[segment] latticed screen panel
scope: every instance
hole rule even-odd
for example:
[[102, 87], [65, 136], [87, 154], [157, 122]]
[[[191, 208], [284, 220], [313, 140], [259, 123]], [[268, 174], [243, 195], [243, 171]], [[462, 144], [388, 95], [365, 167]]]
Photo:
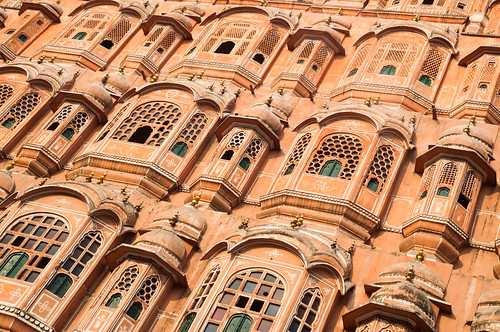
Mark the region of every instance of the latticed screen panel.
[[41, 100], [40, 94], [36, 92], [30, 92], [23, 95], [7, 112], [3, 117], [1, 121], [3, 126], [8, 129], [13, 129], [22, 122], [25, 118], [29, 116], [30, 112], [37, 107]]
[[368, 73], [379, 73], [381, 68], [386, 65], [391, 65], [400, 69], [395, 71], [397, 76], [406, 77], [414, 64], [418, 51], [417, 47], [406, 43], [396, 42], [392, 43], [387, 43], [379, 47], [374, 57], [367, 70]]
[[375, 73], [376, 68], [377, 69], [380, 62], [382, 58], [384, 53], [386, 50], [388, 46], [388, 44], [384, 44], [378, 48], [367, 70], [368, 73]]
[[440, 177], [439, 180], [439, 184], [446, 184], [450, 186], [452, 186], [458, 173], [458, 169], [457, 165], [453, 162], [449, 162], [444, 165], [444, 166], [441, 171]]
[[363, 63], [371, 47], [371, 44], [367, 44], [358, 49], [354, 58], [351, 64], [348, 68], [349, 68], [347, 72], [348, 76], [354, 69], [358, 69]]
[[436, 165], [433, 165], [429, 168], [428, 168], [424, 177], [424, 179], [419, 190], [419, 197], [422, 198], [424, 198], [421, 196], [425, 193], [424, 197], [428, 194], [426, 194], [429, 189], [431, 183], [436, 169]]
[[[74, 39], [82, 40], [91, 41], [105, 28], [107, 23], [111, 21], [111, 16], [107, 14], [103, 13], [91, 13], [87, 14], [79, 20], [77, 22], [68, 32], [64, 34], [62, 38], [71, 39], [76, 38]], [[83, 37], [75, 38], [78, 34]]]
[[261, 52], [263, 54], [267, 57], [271, 55], [274, 50], [274, 49], [279, 42], [281, 38], [280, 32], [276, 30], [272, 30], [267, 33], [259, 44], [257, 48], [257, 52]]
[[196, 140], [205, 128], [208, 122], [207, 118], [204, 114], [196, 113], [186, 125], [180, 135], [178, 140], [186, 143], [191, 146]]
[[306, 172], [310, 174], [319, 174], [323, 167], [328, 161], [334, 160], [339, 161], [342, 167], [338, 177], [342, 179], [349, 180], [351, 179], [359, 162], [362, 151], [362, 142], [356, 137], [349, 135], [339, 135], [335, 134], [330, 136], [323, 140], [320, 146], [316, 151], [312, 159]]
[[328, 47], [324, 46], [319, 50], [319, 51], [315, 59], [315, 64], [316, 64], [318, 68], [322, 68], [325, 63], [329, 58], [330, 56], [330, 52]]
[[250, 143], [246, 150], [244, 155], [248, 157], [253, 160], [255, 160], [260, 151], [262, 147], [262, 141], [259, 139], [253, 139]]
[[134, 133], [136, 133], [138, 129], [147, 127], [151, 130], [145, 142], [148, 145], [160, 146], [165, 140], [181, 117], [182, 116], [180, 108], [178, 106], [165, 102], [150, 102], [136, 107], [131, 114], [122, 124], [112, 137], [114, 139], [125, 141], [130, 139]]
[[0, 107], [12, 96], [14, 92], [14, 88], [12, 86], [5, 84], [1, 84], [0, 87]]
[[159, 46], [165, 50], [168, 50], [180, 36], [174, 31], [170, 30], [166, 35], [161, 41], [159, 45]]
[[122, 40], [132, 27], [132, 25], [130, 21], [126, 19], [121, 19], [106, 35], [104, 38], [105, 40], [109, 40], [113, 42], [115, 44], [117, 44]]
[[434, 81], [437, 77], [440, 70], [443, 59], [442, 55], [439, 51], [435, 50], [430, 50], [428, 53], [421, 70], [422, 73], [428, 76]]
[[68, 125], [68, 127], [72, 128], [76, 131], [74, 132], [79, 132], [85, 125], [87, 122], [89, 118], [88, 114], [87, 114], [83, 112], [78, 112]]
[[97, 231], [92, 231], [85, 235], [72, 252], [71, 256], [66, 259], [62, 266], [62, 269], [68, 272], [74, 277], [79, 277], [87, 263], [92, 259], [101, 245], [103, 241], [101, 232]]
[[485, 63], [481, 72], [480, 80], [479, 84], [483, 83], [487, 84], [490, 83], [493, 78], [495, 71], [496, 71], [497, 63], [496, 59], [492, 58], [485, 62]]
[[235, 45], [228, 54], [242, 55], [253, 40], [258, 29], [255, 25], [246, 23], [235, 22], [229, 23], [219, 28], [214, 35], [210, 38], [202, 49], [202, 51], [206, 52], [215, 51], [214, 47], [218, 46], [223, 42], [232, 41]]
[[237, 132], [232, 136], [230, 142], [229, 140], [228, 146], [234, 149], [238, 149], [240, 147], [246, 136], [246, 133], [242, 131], [238, 131], [240, 132]]
[[218, 266], [218, 267], [212, 270], [207, 276], [203, 282], [203, 283], [199, 289], [194, 300], [193, 299], [193, 304], [191, 308], [192, 310], [201, 308], [205, 301], [220, 273], [220, 266]]
[[137, 265], [135, 265], [127, 268], [123, 273], [120, 278], [116, 283], [113, 288], [113, 290], [117, 290], [120, 291], [125, 292], [129, 291], [132, 285], [137, 278], [139, 274], [139, 269]]
[[394, 151], [391, 145], [384, 145], [379, 147], [375, 155], [371, 165], [368, 173], [365, 179], [365, 186], [367, 186], [375, 192], [380, 194], [388, 177], [394, 161]]
[[154, 43], [163, 32], [166, 28], [167, 27], [157, 27], [150, 35], [147, 40], [146, 43]]
[[60, 122], [64, 121], [67, 117], [72, 111], [73, 110], [73, 106], [71, 105], [67, 105], [58, 113], [54, 119], [54, 121]]
[[160, 284], [159, 277], [156, 275], [151, 275], [144, 281], [137, 293], [136, 296], [141, 299], [144, 303], [148, 304], [150, 303]]
[[477, 69], [477, 63], [473, 63], [468, 69], [461, 92], [462, 92], [462, 94], [467, 92], [470, 88], [471, 85], [474, 81]]
[[[311, 140], [312, 135], [310, 133], [306, 133], [299, 139], [294, 148], [287, 161], [283, 170], [284, 175], [291, 167], [295, 167], [300, 160], [302, 159], [304, 152], [306, 149]], [[291, 172], [293, 169], [289, 171]]]
[[484, 30], [486, 34], [498, 34], [498, 28], [500, 20], [500, 5], [497, 5], [492, 8], [488, 14], [489, 18], [488, 22]]
[[468, 171], [462, 185], [461, 192], [464, 195], [469, 199], [472, 199], [475, 188], [478, 181], [478, 179], [476, 175], [473, 171]]
[[308, 42], [302, 49], [302, 50], [299, 56], [300, 59], [307, 59], [310, 57], [313, 50], [315, 46], [315, 43], [313, 42]]

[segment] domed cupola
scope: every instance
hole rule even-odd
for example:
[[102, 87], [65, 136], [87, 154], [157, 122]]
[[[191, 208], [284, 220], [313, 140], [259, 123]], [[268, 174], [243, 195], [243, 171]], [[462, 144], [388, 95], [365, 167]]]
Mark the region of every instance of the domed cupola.
[[6, 198], [11, 194], [14, 192], [16, 186], [11, 174], [6, 170], [0, 170], [0, 200], [4, 200]]
[[106, 89], [111, 93], [120, 96], [130, 89], [130, 84], [123, 74], [115, 72], [107, 74], [106, 75], [103, 79], [103, 84]]
[[281, 126], [280, 118], [274, 114], [271, 107], [272, 97], [271, 97], [266, 100], [266, 103], [262, 103], [256, 104], [248, 108], [246, 108], [240, 113], [237, 115], [253, 118], [263, 123], [275, 133], [276, 133], [280, 130]]
[[490, 291], [485, 293], [479, 298], [477, 310], [472, 321], [471, 332], [483, 332], [496, 331], [500, 330], [500, 290], [496, 290]]
[[111, 105], [113, 101], [111, 96], [102, 83], [95, 82], [87, 85], [85, 85], [78, 89], [78, 87], [76, 91], [81, 93], [87, 96], [96, 103], [99, 109], [103, 110], [107, 108]]
[[177, 268], [181, 268], [183, 261], [186, 256], [186, 249], [182, 241], [175, 233], [172, 229], [162, 227], [153, 229], [141, 235], [134, 241], [133, 245], [139, 248], [156, 253], [160, 257], [166, 262], [169, 262]]
[[473, 151], [477, 152], [485, 161], [489, 161], [492, 154], [493, 140], [489, 134], [485, 130], [473, 125], [465, 126], [457, 126], [444, 131], [437, 143], [437, 145]]

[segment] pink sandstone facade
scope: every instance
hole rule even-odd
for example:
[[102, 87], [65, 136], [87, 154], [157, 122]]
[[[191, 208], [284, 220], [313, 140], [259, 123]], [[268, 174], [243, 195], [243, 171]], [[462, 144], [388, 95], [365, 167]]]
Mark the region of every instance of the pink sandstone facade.
[[497, 171], [500, 166], [500, 1], [456, 0], [237, 0], [192, 2], [119, 0], [3, 1], [0, 8], [0, 331], [311, 332], [500, 331], [500, 194]]

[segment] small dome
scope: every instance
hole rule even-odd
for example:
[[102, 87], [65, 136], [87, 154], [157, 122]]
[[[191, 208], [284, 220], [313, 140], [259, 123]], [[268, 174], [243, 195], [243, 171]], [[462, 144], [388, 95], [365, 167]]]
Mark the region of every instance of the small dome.
[[471, 149], [477, 152], [487, 160], [487, 154], [491, 154], [494, 142], [490, 135], [485, 130], [473, 125], [468, 126], [469, 133], [464, 132], [465, 125], [458, 126], [445, 130], [438, 141], [437, 144], [444, 146], [456, 146]]
[[493, 290], [485, 293], [479, 298], [478, 305], [478, 310], [476, 311], [479, 311], [490, 308], [495, 307], [500, 309], [500, 289], [496, 289], [498, 290]]
[[188, 15], [196, 14], [196, 15], [201, 17], [202, 16], [205, 14], [205, 11], [202, 6], [198, 5], [200, 4], [193, 2], [191, 3], [186, 3], [181, 7], [180, 8], [184, 7], [185, 9], [185, 13]]
[[4, 199], [12, 193], [15, 189], [15, 183], [13, 179], [11, 173], [6, 170], [0, 170], [0, 199]]
[[326, 22], [321, 22], [312, 26], [312, 29], [316, 30], [323, 31], [331, 35], [337, 40], [338, 40], [340, 43], [341, 39], [338, 32], [334, 29], [334, 25], [328, 24], [324, 23]]
[[412, 284], [431, 295], [440, 298], [444, 298], [445, 284], [439, 275], [422, 263], [418, 261], [411, 261], [409, 262], [398, 263], [389, 266], [382, 271], [379, 276], [376, 283], [384, 285], [389, 284], [398, 283], [406, 280], [407, 273], [413, 267], [414, 276]]
[[288, 102], [281, 94], [277, 93], [273, 93], [272, 96], [271, 94], [272, 98], [271, 108], [276, 115], [281, 118], [288, 119], [292, 111], [292, 107], [291, 106]]
[[89, 96], [93, 99], [95, 100], [105, 108], [106, 107], [112, 103], [112, 99], [109, 93], [108, 92], [101, 83], [92, 83], [88, 85], [79, 90], [81, 93]]
[[175, 259], [179, 266], [186, 255], [186, 249], [184, 244], [180, 238], [172, 231], [164, 228], [158, 228], [150, 231], [141, 235], [134, 241], [134, 245], [140, 246], [142, 245], [156, 247], [160, 249], [160, 255], [164, 257], [171, 257]]
[[[189, 204], [187, 204], [181, 208], [175, 209], [165, 209], [163, 205], [159, 204], [156, 209], [152, 213], [154, 220], [146, 229], [151, 230], [159, 228], [165, 228], [169, 229], [173, 226], [170, 225], [170, 220], [176, 216], [177, 222], [173, 230], [179, 236], [198, 243], [202, 236], [205, 232], [207, 227], [207, 221], [198, 213], [194, 207]], [[154, 212], [158, 210], [158, 213]]]
[[494, 290], [485, 293], [481, 296], [478, 302], [478, 307], [475, 315], [473, 319], [471, 327], [471, 331], [475, 332], [484, 331], [500, 331], [500, 290]]
[[430, 301], [425, 294], [412, 284], [406, 281], [395, 284], [386, 286], [373, 293], [370, 299], [370, 303], [376, 303], [409, 312], [415, 313], [426, 321], [428, 325], [433, 326], [436, 318], [436, 314]]
[[63, 9], [60, 5], [55, 2], [51, 1], [40, 1], [40, 4], [44, 4], [45, 5], [54, 11], [59, 16], [61, 16], [63, 13]]
[[243, 110], [239, 115], [255, 118], [259, 119], [272, 129], [274, 132], [278, 131], [281, 127], [281, 123], [279, 118], [273, 113], [270, 107], [265, 104], [257, 104]]
[[182, 13], [178, 11], [175, 11], [168, 14], [168, 15], [177, 21], [182, 25], [188, 29], [186, 30], [192, 30], [194, 22], [188, 17]]
[[111, 73], [110, 72], [106, 82], [105, 87], [115, 93], [122, 94], [129, 90], [130, 86], [130, 84], [123, 74], [115, 72]]

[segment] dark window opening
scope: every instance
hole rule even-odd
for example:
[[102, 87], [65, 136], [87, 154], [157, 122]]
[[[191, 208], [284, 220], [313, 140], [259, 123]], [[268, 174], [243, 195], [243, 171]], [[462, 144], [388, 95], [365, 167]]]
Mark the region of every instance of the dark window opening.
[[184, 157], [187, 152], [188, 148], [187, 144], [184, 142], [177, 142], [172, 148], [171, 150], [172, 152], [180, 157]]
[[320, 171], [319, 174], [320, 175], [337, 178], [339, 176], [342, 166], [342, 165], [339, 161], [335, 160], [331, 160], [326, 162]]
[[10, 30], [5, 33], [8, 35], [10, 35], [14, 33], [16, 31], [14, 30]]
[[87, 33], [85, 32], [79, 32], [75, 35], [74, 35], [72, 39], [77, 40], [84, 40], [87, 35]]
[[59, 125], [59, 123], [58, 122], [54, 122], [46, 129], [52, 131], [56, 129]]
[[188, 55], [194, 52], [196, 48], [197, 47], [192, 47], [194, 48], [191, 48], [189, 52], [186, 54]]
[[58, 274], [52, 281], [46, 289], [60, 298], [63, 298], [64, 296], [71, 286], [73, 282], [71, 278], [68, 276], [64, 274]]
[[249, 158], [245, 157], [240, 161], [239, 166], [243, 168], [245, 171], [248, 170], [249, 166], [250, 166], [250, 162]]
[[425, 0], [421, 3], [424, 5], [432, 5], [434, 1], [435, 0]]
[[370, 179], [367, 185], [367, 188], [374, 192], [378, 192], [377, 191], [379, 185], [379, 181], [377, 179], [373, 178], [371, 179]]
[[147, 140], [151, 134], [153, 130], [150, 126], [143, 126], [145, 127], [140, 127], [132, 134], [128, 140], [130, 142], [138, 143], [140, 144], [144, 144]]
[[420, 200], [426, 197], [427, 197], [428, 191], [426, 190], [423, 192], [422, 193], [419, 199]]
[[149, 47], [151, 44], [152, 43], [148, 42], [144, 44], [145, 47]]
[[235, 43], [231, 41], [228, 41], [221, 43], [217, 48], [214, 53], [225, 54], [230, 54], [234, 47], [235, 47]]
[[100, 45], [109, 50], [114, 46], [114, 43], [110, 40], [105, 40], [101, 42]]
[[134, 302], [127, 311], [126, 314], [128, 316], [134, 320], [138, 320], [137, 319], [142, 311], [142, 307], [141, 303], [137, 302]]
[[466, 5], [462, 3], [458, 3], [457, 6], [457, 8], [461, 9], [465, 9]]
[[480, 84], [479, 87], [479, 89], [488, 89], [488, 85], [486, 84]]
[[258, 53], [254, 55], [253, 60], [259, 63], [259, 64], [263, 64], [265, 59], [263, 55], [263, 54]]
[[106, 303], [105, 306], [111, 308], [117, 308], [122, 298], [122, 295], [118, 293], [117, 294], [113, 294]]
[[430, 77], [426, 75], [422, 75], [419, 79], [419, 82], [423, 83], [425, 85], [430, 87], [432, 83], [432, 81]]
[[41, 20], [37, 20], [37, 23], [38, 25], [42, 25], [44, 22]]
[[443, 197], [448, 197], [450, 193], [450, 189], [445, 187], [440, 187], [437, 191], [437, 195]]
[[316, 71], [317, 73], [318, 67], [317, 65], [313, 65], [312, 68], [312, 69], [315, 73]]
[[15, 119], [13, 118], [9, 118], [1, 124], [3, 125], [2, 126], [8, 129], [12, 128], [12, 127], [15, 123]]
[[300, 60], [299, 61], [298, 59], [297, 64], [304, 64], [304, 60], [302, 59]]
[[393, 5], [396, 5], [400, 3], [400, 2], [401, 1], [397, 0], [393, 2]]
[[466, 196], [461, 193], [459, 196], [458, 201], [458, 203], [466, 209], [467, 209], [470, 202], [470, 199], [466, 197]]
[[355, 69], [352, 69], [349, 73], [347, 77], [349, 77], [354, 75], [358, 72], [358, 68], [353, 68]]
[[188, 331], [192, 324], [196, 316], [196, 313], [189, 313], [191, 314], [187, 315], [179, 331], [180, 332], [188, 332]]
[[160, 55], [161, 54], [164, 52], [164, 49], [160, 47], [157, 49], [157, 51]]
[[61, 134], [64, 137], [69, 140], [73, 137], [75, 133], [74, 129], [70, 128], [65, 129]]
[[292, 173], [295, 167], [294, 163], [293, 165], [292, 163], [286, 170], [284, 174], [284, 175], [288, 175]]
[[226, 160], [231, 160], [232, 156], [233, 158], [234, 152], [233, 150], [228, 150], [226, 151], [225, 151], [223, 155], [222, 154], [221, 159]]
[[25, 42], [29, 39], [28, 38], [25, 34], [19, 34], [17, 38], [22, 42], [24, 43]]
[[109, 130], [105, 131], [97, 140], [97, 142], [98, 142], [104, 139], [109, 132]]
[[383, 67], [380, 73], [380, 74], [387, 75], [391, 75], [391, 76], [395, 74], [396, 68], [394, 66], [390, 65], [387, 65]]

